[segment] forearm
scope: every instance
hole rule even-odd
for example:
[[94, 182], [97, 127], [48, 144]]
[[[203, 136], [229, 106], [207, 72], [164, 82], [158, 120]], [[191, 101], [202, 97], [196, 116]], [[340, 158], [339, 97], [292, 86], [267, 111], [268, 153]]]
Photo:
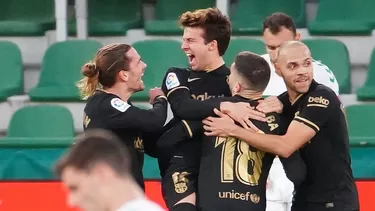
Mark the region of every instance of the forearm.
[[232, 136], [244, 141], [249, 144], [249, 145], [264, 151], [272, 153], [278, 155], [282, 157], [288, 157], [296, 150], [289, 146], [288, 143], [284, 140], [283, 136], [265, 134], [257, 133], [250, 131], [238, 126], [236, 126], [236, 128], [231, 132], [230, 136]]
[[174, 114], [178, 117], [182, 119], [189, 120], [201, 120], [210, 116], [214, 116], [215, 115], [214, 110], [215, 108], [220, 109], [220, 101], [216, 100], [209, 100], [201, 101], [189, 98], [181, 98], [177, 100], [170, 100], [171, 108]]

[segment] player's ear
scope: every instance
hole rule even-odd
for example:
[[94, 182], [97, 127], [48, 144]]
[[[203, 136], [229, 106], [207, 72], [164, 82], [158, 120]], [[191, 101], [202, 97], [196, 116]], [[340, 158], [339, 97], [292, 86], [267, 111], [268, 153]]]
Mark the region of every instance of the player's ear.
[[295, 38], [296, 41], [300, 41], [301, 37], [301, 34], [298, 32], [297, 31]]
[[280, 66], [277, 62], [275, 64], [274, 62], [275, 70], [276, 74], [281, 77], [282, 77]]
[[127, 71], [122, 70], [118, 72], [118, 76], [121, 80], [126, 81], [130, 80], [129, 79], [129, 72]]
[[208, 44], [209, 46], [208, 45], [209, 51], [212, 51], [216, 49], [217, 47], [217, 42], [218, 41], [214, 40], [212, 41]]

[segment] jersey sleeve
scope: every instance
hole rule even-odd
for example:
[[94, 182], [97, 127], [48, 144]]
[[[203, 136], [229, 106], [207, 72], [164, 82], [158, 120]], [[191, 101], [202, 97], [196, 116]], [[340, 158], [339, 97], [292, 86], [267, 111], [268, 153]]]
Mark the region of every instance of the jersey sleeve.
[[326, 89], [319, 89], [311, 92], [305, 99], [308, 102], [304, 102], [304, 106], [299, 113], [295, 116], [293, 120], [300, 122], [304, 124], [312, 129], [317, 133], [323, 125], [329, 120], [331, 116], [334, 112], [335, 107], [337, 107], [338, 97], [330, 91]]
[[314, 77], [315, 81], [328, 87], [332, 89], [336, 94], [337, 95], [339, 95], [339, 86], [336, 78], [334, 74], [330, 69], [329, 67], [325, 65], [318, 61], [314, 61], [314, 65], [313, 67], [314, 73]]
[[167, 97], [174, 115], [179, 118], [189, 120], [200, 120], [210, 116], [214, 115], [214, 108], [220, 108], [220, 102], [216, 100], [207, 100], [203, 101], [192, 99], [190, 91], [187, 85], [188, 76], [189, 76], [188, 71], [186, 70], [175, 68], [170, 68], [167, 73], [163, 81], [162, 88]]
[[301, 157], [298, 149], [297, 151], [287, 158], [279, 157], [280, 160], [282, 164], [287, 177], [295, 186], [299, 185], [305, 180], [307, 172], [307, 168], [305, 163]]
[[101, 102], [101, 107], [103, 108], [103, 112], [101, 114], [106, 123], [106, 126], [111, 129], [135, 129], [140, 130], [144, 132], [154, 132], [158, 131], [162, 129], [167, 117], [167, 101], [164, 96], [160, 96], [155, 99], [152, 109], [141, 109], [135, 106], [129, 104], [116, 97], [109, 97], [105, 99]]

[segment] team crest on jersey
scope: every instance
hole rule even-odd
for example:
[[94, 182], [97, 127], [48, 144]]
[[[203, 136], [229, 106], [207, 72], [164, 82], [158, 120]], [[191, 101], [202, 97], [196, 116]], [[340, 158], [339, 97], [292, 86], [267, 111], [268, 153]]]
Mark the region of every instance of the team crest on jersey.
[[118, 98], [113, 98], [111, 101], [111, 106], [116, 109], [120, 111], [121, 112], [125, 112], [130, 106], [129, 104], [125, 102]]
[[191, 173], [185, 172], [176, 172], [172, 175], [173, 183], [174, 181], [175, 192], [178, 193], [182, 193], [186, 192], [188, 187], [187, 188], [188, 179], [185, 177]]
[[169, 90], [176, 87], [180, 85], [180, 83], [176, 74], [171, 72], [172, 73], [168, 73], [166, 80], [166, 86], [168, 90]]
[[256, 194], [251, 194], [250, 197], [251, 201], [255, 204], [259, 203], [260, 199], [260, 196]]
[[143, 151], [144, 149], [143, 139], [139, 137], [137, 137], [134, 141], [134, 148], [140, 151]]

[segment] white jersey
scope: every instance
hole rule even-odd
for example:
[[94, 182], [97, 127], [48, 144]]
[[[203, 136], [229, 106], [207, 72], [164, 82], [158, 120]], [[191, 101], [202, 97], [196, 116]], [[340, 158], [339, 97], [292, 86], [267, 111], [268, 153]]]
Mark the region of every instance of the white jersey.
[[[313, 73], [315, 81], [326, 86], [330, 88], [338, 95], [339, 93], [339, 87], [336, 79], [332, 71], [325, 65], [318, 61], [313, 60]], [[282, 77], [278, 76], [276, 72], [275, 73], [275, 68], [273, 64], [271, 63], [270, 58], [268, 54], [263, 54], [265, 55], [260, 55], [269, 63], [271, 70], [271, 75], [269, 83], [264, 92], [265, 97], [266, 96], [276, 96], [281, 94], [286, 91], [286, 87]]]
[[161, 206], [156, 203], [145, 198], [141, 198], [141, 199], [132, 200], [132, 201], [125, 203], [118, 209], [115, 211], [166, 211]]
[[[272, 201], [291, 202], [292, 200], [294, 187], [292, 182], [287, 178], [280, 159], [276, 157], [270, 170], [268, 179], [267, 196], [266, 194], [267, 200]], [[332, 71], [325, 65], [318, 61], [313, 60], [313, 73], [315, 81], [329, 87], [338, 95], [339, 93], [339, 87], [336, 79]], [[266, 96], [276, 96], [281, 94], [286, 91], [286, 86], [282, 78], [275, 71], [275, 66], [271, 63], [269, 55], [266, 54], [261, 56], [269, 63], [271, 70], [271, 75], [269, 83], [265, 90], [263, 94]]]

